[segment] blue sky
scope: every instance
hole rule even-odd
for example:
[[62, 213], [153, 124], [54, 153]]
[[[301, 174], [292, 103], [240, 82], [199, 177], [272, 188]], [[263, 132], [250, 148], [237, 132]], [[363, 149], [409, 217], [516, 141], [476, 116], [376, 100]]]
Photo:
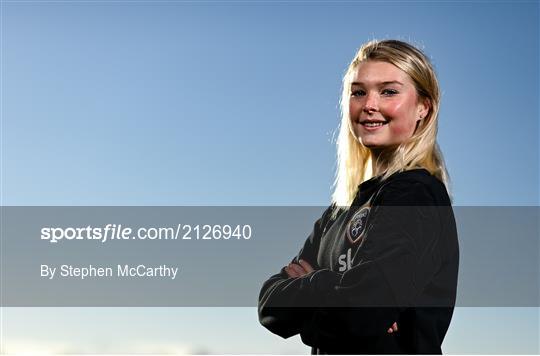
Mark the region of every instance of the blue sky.
[[[335, 150], [332, 139], [339, 120], [338, 102], [342, 75], [360, 45], [370, 39], [399, 38], [422, 47], [436, 66], [443, 94], [438, 138], [450, 171], [455, 206], [538, 205], [539, 201], [538, 2], [264, 2], [2, 1], [1, 205], [328, 205], [335, 168]], [[283, 341], [258, 326], [254, 309], [132, 309], [126, 317], [126, 309], [4, 309], [3, 334], [13, 351], [30, 339], [36, 347], [85, 352], [121, 352], [133, 333], [152, 350], [183, 349], [223, 353], [266, 352], [308, 352], [298, 339]], [[538, 309], [483, 309], [459, 308], [444, 345], [448, 353], [538, 352]], [[240, 322], [214, 341], [204, 336], [204, 331], [217, 335], [231, 315]], [[27, 327], [29, 319], [48, 329], [62, 330], [62, 337]], [[136, 329], [142, 323], [154, 324], [155, 334]], [[108, 328], [124, 330], [113, 338], [107, 335]], [[169, 330], [184, 327], [183, 339]], [[510, 338], [501, 336], [512, 330], [523, 330]], [[245, 344], [246, 334], [254, 344]]]

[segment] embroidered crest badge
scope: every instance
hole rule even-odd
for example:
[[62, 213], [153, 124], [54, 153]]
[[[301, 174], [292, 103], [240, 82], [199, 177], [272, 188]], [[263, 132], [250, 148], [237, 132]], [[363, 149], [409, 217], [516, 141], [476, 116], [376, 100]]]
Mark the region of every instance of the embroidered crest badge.
[[365, 232], [368, 218], [370, 210], [370, 207], [366, 206], [357, 211], [353, 216], [349, 222], [347, 229], [347, 236], [349, 240], [352, 244], [361, 243], [364, 237]]

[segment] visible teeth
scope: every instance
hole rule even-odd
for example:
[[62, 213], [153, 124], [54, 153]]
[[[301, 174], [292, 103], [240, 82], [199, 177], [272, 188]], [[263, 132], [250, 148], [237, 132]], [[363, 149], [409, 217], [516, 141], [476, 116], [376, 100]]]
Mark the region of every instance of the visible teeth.
[[385, 124], [381, 122], [379, 123], [364, 123], [365, 126], [372, 127], [381, 126]]

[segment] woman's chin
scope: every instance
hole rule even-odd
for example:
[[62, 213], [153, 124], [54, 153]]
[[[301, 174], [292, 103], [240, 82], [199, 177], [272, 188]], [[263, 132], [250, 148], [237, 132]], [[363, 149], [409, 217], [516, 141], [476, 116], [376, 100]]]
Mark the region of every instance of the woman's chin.
[[380, 143], [372, 140], [364, 140], [360, 139], [359, 141], [367, 148], [372, 149], [382, 148], [385, 146]]

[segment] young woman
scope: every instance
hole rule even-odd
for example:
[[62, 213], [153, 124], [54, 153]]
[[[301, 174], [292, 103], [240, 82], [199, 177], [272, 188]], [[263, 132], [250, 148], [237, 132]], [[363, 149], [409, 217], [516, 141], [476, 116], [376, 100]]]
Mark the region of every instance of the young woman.
[[336, 353], [341, 354], [442, 353], [441, 345], [450, 323], [455, 303], [459, 255], [456, 227], [448, 190], [448, 175], [436, 140], [440, 93], [437, 79], [430, 61], [420, 50], [405, 42], [395, 40], [369, 41], [361, 47], [344, 76], [341, 103], [342, 118], [337, 146], [338, 154], [338, 168], [332, 202], [315, 225], [299, 254], [277, 274], [272, 276], [263, 284], [259, 298], [259, 321], [269, 330], [285, 338], [300, 334], [303, 342], [312, 347], [312, 354]]

